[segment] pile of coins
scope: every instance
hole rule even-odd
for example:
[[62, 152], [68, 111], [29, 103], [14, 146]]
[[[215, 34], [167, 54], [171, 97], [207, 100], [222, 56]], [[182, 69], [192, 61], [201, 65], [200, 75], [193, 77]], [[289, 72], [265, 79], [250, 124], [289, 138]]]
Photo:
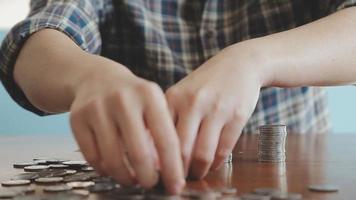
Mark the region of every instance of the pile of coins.
[[287, 130], [285, 125], [264, 125], [259, 127], [258, 153], [258, 160], [262, 162], [284, 162], [286, 158], [285, 146], [287, 134]]
[[0, 199], [31, 200], [43, 199], [48, 200], [69, 199], [69, 200], [89, 198], [92, 193], [99, 199], [155, 199], [159, 200], [166, 199], [239, 199], [237, 195], [237, 189], [233, 187], [223, 187], [212, 189], [208, 191], [201, 191], [185, 189], [182, 194], [173, 196], [166, 193], [162, 184], [150, 190], [146, 190], [139, 186], [125, 187], [118, 184], [114, 179], [107, 177], [103, 177], [97, 174], [92, 167], [82, 160], [74, 161], [64, 159], [42, 158], [27, 162], [16, 163], [12, 166], [21, 172], [8, 180], [1, 181], [0, 191]]

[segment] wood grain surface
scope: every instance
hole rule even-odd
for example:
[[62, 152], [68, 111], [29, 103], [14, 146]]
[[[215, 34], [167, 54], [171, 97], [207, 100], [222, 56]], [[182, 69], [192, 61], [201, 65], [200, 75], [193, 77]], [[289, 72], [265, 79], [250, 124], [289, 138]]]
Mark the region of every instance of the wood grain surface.
[[[211, 172], [204, 180], [196, 181], [188, 181], [187, 187], [204, 191], [225, 186], [237, 187], [239, 195], [250, 192], [255, 188], [264, 187], [270, 187], [303, 194], [304, 199], [356, 199], [356, 144], [356, 135], [338, 134], [289, 134], [287, 140], [287, 159], [285, 163], [262, 163], [257, 161], [257, 135], [249, 134], [241, 136], [233, 152], [234, 157], [232, 165], [226, 165], [217, 171]], [[80, 153], [75, 152], [78, 148], [72, 136], [68, 135], [33, 135], [29, 136], [0, 136], [0, 177], [2, 181], [22, 171], [11, 167], [14, 162], [28, 161], [38, 157], [49, 157], [73, 159], [81, 159]], [[312, 192], [307, 189], [310, 184], [325, 184], [327, 183], [333, 184], [339, 186], [340, 190], [334, 193], [324, 193]]]

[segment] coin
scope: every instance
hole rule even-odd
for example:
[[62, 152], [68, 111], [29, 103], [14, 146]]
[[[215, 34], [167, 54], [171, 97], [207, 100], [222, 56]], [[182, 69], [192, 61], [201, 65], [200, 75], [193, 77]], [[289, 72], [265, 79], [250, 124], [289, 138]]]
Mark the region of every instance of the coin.
[[39, 178], [35, 179], [35, 182], [39, 184], [52, 184], [59, 183], [63, 181], [63, 177], [42, 177], [44, 178]]
[[93, 193], [101, 193], [110, 191], [114, 189], [115, 187], [115, 185], [108, 183], [103, 182], [99, 183], [96, 183], [96, 184], [89, 187], [89, 191]]
[[90, 192], [86, 190], [74, 190], [71, 192], [77, 195], [81, 195], [80, 196], [86, 197], [90, 195]]
[[62, 162], [62, 164], [70, 166], [76, 166], [83, 167], [87, 165], [87, 162], [85, 161], [64, 161], [66, 162]]
[[268, 196], [259, 195], [255, 194], [245, 194], [241, 196], [241, 200], [270, 200], [270, 197]]
[[94, 171], [94, 168], [90, 166], [86, 166], [80, 169], [85, 172], [89, 172]]
[[68, 165], [58, 164], [53, 164], [49, 165], [49, 168], [54, 169], [65, 169], [69, 167]]
[[17, 163], [13, 164], [13, 167], [16, 168], [23, 168], [29, 166], [36, 165], [39, 163], [35, 162], [24, 162], [20, 163]]
[[36, 189], [34, 188], [36, 187], [30, 186], [24, 186], [20, 187], [17, 187], [12, 190], [15, 191], [19, 193], [25, 194], [29, 194], [34, 193]]
[[73, 190], [72, 189], [70, 186], [66, 185], [59, 185], [57, 186], [48, 186], [43, 188], [43, 191], [46, 192], [51, 192], [49, 193], [55, 192], [53, 193], [57, 192], [61, 192]]
[[274, 193], [278, 192], [278, 190], [273, 188], [257, 188], [253, 190], [253, 193], [256, 194], [260, 195], [269, 196], [273, 194]]
[[66, 171], [66, 175], [73, 175], [77, 173], [77, 171], [75, 170], [66, 170], [65, 173]]
[[28, 172], [37, 172], [49, 169], [49, 166], [45, 165], [32, 165], [34, 166], [30, 166], [24, 167], [24, 170]]
[[68, 182], [67, 185], [75, 189], [78, 189], [87, 188], [91, 186], [95, 185], [95, 182], [89, 181], [83, 182], [79, 182], [80, 181], [76, 182]]
[[309, 185], [309, 189], [310, 191], [321, 192], [337, 192], [339, 190], [338, 186], [337, 186], [330, 184], [312, 184], [314, 185]]
[[39, 177], [38, 173], [30, 172], [24, 172], [26, 173], [21, 173], [17, 175], [12, 179], [16, 180], [33, 180]]
[[225, 195], [233, 195], [237, 193], [237, 189], [233, 187], [227, 187], [220, 189], [220, 192]]
[[7, 180], [9, 181], [5, 181], [1, 183], [3, 187], [4, 186], [8, 186], [6, 187], [15, 186], [20, 186], [27, 185], [31, 184], [31, 181], [29, 180]]
[[0, 199], [11, 199], [17, 196], [18, 194], [19, 196], [19, 193], [15, 191], [5, 190], [0, 190]]
[[276, 192], [271, 195], [271, 200], [300, 200], [302, 199], [302, 195], [297, 193], [292, 193], [282, 192], [278, 191], [280, 192]]

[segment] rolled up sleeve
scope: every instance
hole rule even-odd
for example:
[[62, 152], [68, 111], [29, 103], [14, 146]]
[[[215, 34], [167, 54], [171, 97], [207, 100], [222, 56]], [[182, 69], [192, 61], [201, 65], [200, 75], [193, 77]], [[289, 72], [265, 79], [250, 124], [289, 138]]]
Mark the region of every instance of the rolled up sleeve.
[[19, 53], [23, 45], [31, 35], [43, 29], [55, 29], [65, 34], [75, 42], [80, 47], [85, 51], [95, 54], [99, 54], [101, 47], [101, 40], [99, 28], [100, 24], [104, 22], [106, 14], [112, 11], [111, 0], [32, 0], [30, 13], [27, 18], [20, 22], [12, 28], [3, 41], [0, 48], [0, 77], [1, 81], [11, 97], [22, 107], [41, 116], [49, 114], [38, 109], [30, 103], [22, 91], [15, 82], [13, 76], [14, 66]]

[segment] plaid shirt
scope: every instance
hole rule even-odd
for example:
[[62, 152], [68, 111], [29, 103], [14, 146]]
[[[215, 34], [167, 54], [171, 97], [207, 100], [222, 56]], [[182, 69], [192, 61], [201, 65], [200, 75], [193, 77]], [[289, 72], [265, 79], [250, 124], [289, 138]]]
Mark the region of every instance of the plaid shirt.
[[[28, 17], [13, 28], [2, 43], [0, 58], [0, 78], [14, 100], [20, 105], [27, 109], [40, 115], [48, 114], [41, 111], [34, 107], [15, 83], [13, 77], [13, 67], [21, 47], [30, 35], [42, 29], [49, 28], [58, 30], [67, 35], [85, 51], [110, 58], [125, 65], [138, 76], [157, 82], [164, 90], [184, 77], [222, 49], [234, 43], [294, 28], [328, 15], [341, 9], [356, 5], [356, 0], [32, 0], [31, 5], [31, 11]], [[302, 87], [298, 88], [263, 88], [256, 109], [245, 127], [244, 132], [255, 132], [258, 126], [267, 123], [283, 123], [289, 126], [289, 131], [301, 133], [312, 132], [327, 132], [330, 127], [325, 93], [323, 89], [312, 87]]]

